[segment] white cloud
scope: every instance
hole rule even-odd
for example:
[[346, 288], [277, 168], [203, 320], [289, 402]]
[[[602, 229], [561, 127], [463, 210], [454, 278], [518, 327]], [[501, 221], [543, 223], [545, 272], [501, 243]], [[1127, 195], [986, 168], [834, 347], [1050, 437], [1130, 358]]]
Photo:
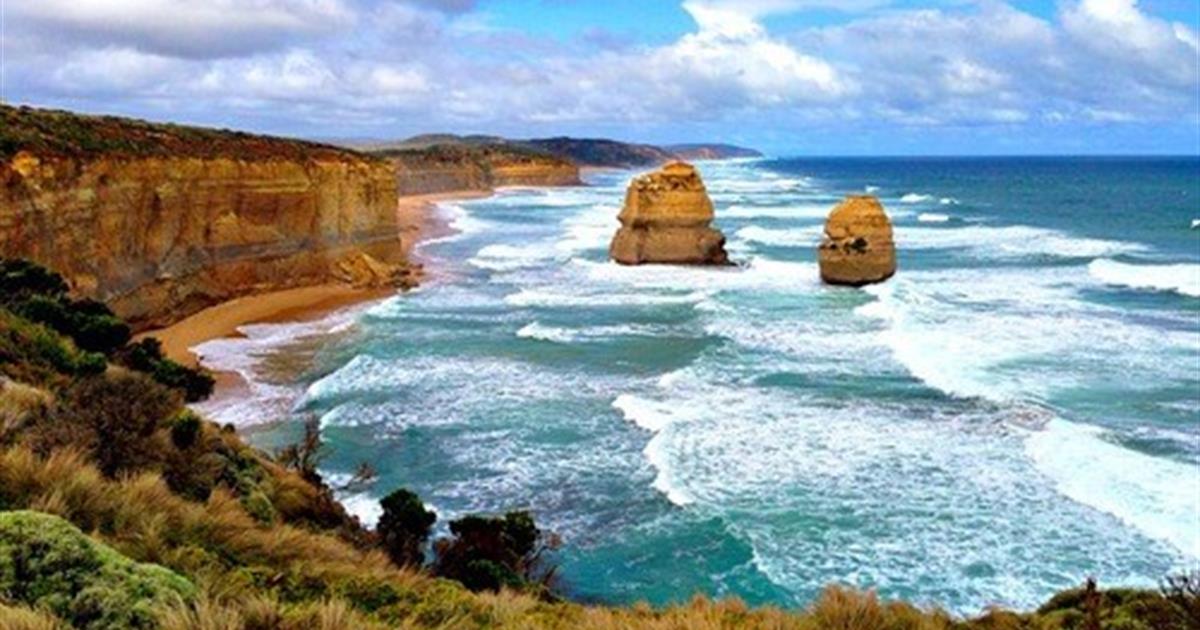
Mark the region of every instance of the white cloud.
[[[244, 114], [319, 133], [352, 134], [354, 125], [382, 127], [399, 119], [418, 129], [465, 127], [480, 131], [507, 129], [530, 135], [554, 134], [572, 126], [699, 125], [723, 121], [770, 121], [796, 128], [854, 123], [917, 126], [1007, 126], [1027, 124], [1118, 123], [1197, 117], [1197, 35], [1191, 28], [1152, 17], [1131, 0], [1083, 0], [1066, 5], [1055, 19], [1041, 19], [997, 0], [942, 9], [870, 11], [886, 0], [688, 0], [682, 5], [695, 21], [693, 30], [668, 43], [600, 48], [500, 28], [469, 1], [241, 0], [186, 1], [182, 0], [44, 0], [20, 4], [18, 21], [29, 27], [2, 42], [9, 64], [9, 93], [15, 100], [134, 105], [155, 117], [170, 118], [179, 110], [219, 112], [225, 120]], [[816, 8], [848, 10], [841, 25], [797, 30], [786, 37], [767, 28], [776, 13]]]
[[304, 37], [330, 34], [352, 24], [354, 13], [340, 0], [36, 0], [6, 4], [15, 27], [40, 30], [58, 38], [69, 37], [97, 45], [132, 48], [151, 53], [193, 58], [233, 56], [277, 48]]
[[1148, 16], [1139, 9], [1136, 0], [1081, 0], [1078, 4], [1063, 11], [1062, 20], [1065, 31], [1077, 45], [1109, 63], [1143, 74], [1148, 80], [1170, 83], [1181, 86], [1198, 85], [1197, 34], [1184, 24], [1168, 22]]

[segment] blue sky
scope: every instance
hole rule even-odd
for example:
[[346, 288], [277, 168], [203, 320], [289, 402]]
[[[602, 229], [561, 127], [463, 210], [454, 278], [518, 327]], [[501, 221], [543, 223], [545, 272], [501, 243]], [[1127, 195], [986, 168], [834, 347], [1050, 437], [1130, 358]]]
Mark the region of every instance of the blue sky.
[[655, 142], [719, 141], [746, 144], [778, 155], [1200, 153], [1200, 3], [1195, 0], [169, 0], [0, 0], [4, 18], [2, 98], [6, 101], [310, 137], [396, 138], [426, 132], [492, 133], [519, 137], [575, 135]]

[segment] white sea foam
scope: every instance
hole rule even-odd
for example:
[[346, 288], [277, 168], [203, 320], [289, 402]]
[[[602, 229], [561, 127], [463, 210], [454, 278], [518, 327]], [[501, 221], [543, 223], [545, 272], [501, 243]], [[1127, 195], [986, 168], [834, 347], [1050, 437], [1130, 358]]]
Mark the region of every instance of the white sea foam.
[[739, 204], [735, 204], [725, 208], [717, 208], [716, 213], [717, 218], [737, 218], [741, 219], [764, 218], [795, 219], [825, 219], [837, 202], [831, 202], [827, 204], [781, 205], [768, 205], [754, 206]]
[[237, 373], [246, 384], [248, 392], [238, 392], [229, 396], [218, 396], [204, 402], [193, 404], [193, 408], [215, 422], [246, 426], [272, 422], [285, 418], [299, 393], [294, 387], [266, 382], [260, 374], [263, 359], [276, 353], [285, 347], [302, 343], [307, 339], [318, 338], [345, 331], [372, 305], [362, 305], [335, 312], [321, 319], [308, 322], [245, 325], [238, 328], [240, 337], [219, 338], [208, 341], [192, 348], [204, 366], [212, 370]]
[[922, 213], [918, 215], [918, 221], [924, 223], [944, 223], [949, 221], [951, 217], [947, 214], [935, 213]]
[[958, 205], [959, 201], [957, 199], [946, 197], [944, 197], [939, 200], [939, 205]]
[[[627, 420], [654, 433], [642, 453], [655, 472], [653, 487], [671, 501], [724, 519], [729, 532], [750, 545], [758, 566], [771, 581], [786, 588], [807, 588], [833, 578], [861, 586], [904, 588], [916, 585], [912, 567], [917, 564], [941, 576], [960, 575], [965, 562], [988, 566], [988, 574], [953, 586], [970, 590], [970, 599], [1030, 605], [1064, 579], [1032, 567], [1010, 552], [1012, 544], [1027, 545], [1071, 562], [1087, 562], [1105, 573], [1120, 571], [1144, 550], [1129, 544], [1129, 533], [1110, 524], [1105, 516], [1057, 497], [1056, 489], [1031, 472], [1020, 443], [1029, 432], [1013, 428], [988, 412], [929, 413], [929, 409], [880, 405], [860, 399], [833, 403], [810, 399], [794, 391], [723, 382], [728, 366], [708, 363], [681, 370], [661, 382], [659, 391], [619, 396], [613, 404]], [[847, 516], [842, 526], [814, 531], [805, 514], [870, 515], [866, 522]], [[889, 531], [887, 540], [863, 541], [864, 529]], [[919, 485], [895, 482], [920, 477]], [[980, 499], [986, 496], [986, 509], [977, 511]]]
[[1144, 376], [1149, 382], [1174, 380], [1187, 373], [1200, 347], [1200, 338], [1186, 330], [1168, 332], [1123, 318], [1111, 308], [1080, 301], [1078, 291], [1092, 285], [1082, 266], [1065, 268], [910, 271], [886, 284], [866, 288], [878, 301], [857, 308], [857, 314], [885, 322], [878, 336], [910, 374], [936, 389], [956, 397], [988, 399], [1001, 402], [1025, 399], [1042, 400], [1057, 392], [1098, 384], [1100, 379], [1116, 379], [1102, 386], [1122, 388], [1132, 386], [1113, 376], [1132, 371]]
[[734, 235], [736, 241], [754, 242], [774, 246], [797, 247], [814, 247], [820, 242], [823, 232], [823, 227], [819, 224], [801, 228], [772, 229], [753, 225], [740, 228]]
[[652, 401], [623, 393], [613, 401], [612, 406], [620, 411], [625, 419], [644, 429], [657, 433], [648, 442], [643, 451], [648, 463], [657, 471], [652, 486], [661, 493], [672, 503], [678, 506], [685, 506], [694, 502], [693, 498], [680, 484], [675, 481], [668, 440], [660, 433], [676, 420], [672, 410]]
[[1026, 443], [1026, 451], [1041, 471], [1052, 479], [1060, 492], [1074, 500], [1112, 515], [1154, 538], [1165, 541], [1193, 559], [1200, 559], [1200, 479], [1194, 465], [1146, 455], [1114, 444], [1105, 439], [1103, 429], [1055, 418], [1043, 430], [1032, 433]]
[[759, 256], [752, 258], [746, 265], [716, 268], [691, 266], [657, 265], [629, 266], [608, 262], [600, 263], [574, 258], [569, 266], [584, 274], [588, 281], [639, 289], [674, 290], [690, 290], [698, 292], [759, 290], [792, 292], [811, 289], [820, 281], [816, 263], [779, 261]]
[[560, 252], [571, 253], [606, 248], [619, 224], [616, 218], [621, 208], [604, 204], [595, 204], [560, 222], [565, 232], [555, 246]]
[[1159, 264], [1155, 265], [1122, 263], [1107, 259], [1099, 259], [1091, 262], [1088, 267], [1090, 275], [1105, 284], [1109, 285], [1158, 291], [1169, 291], [1192, 297], [1200, 297], [1200, 264]]
[[491, 271], [509, 271], [541, 265], [554, 258], [556, 253], [552, 246], [535, 243], [530, 245], [518, 246], [503, 244], [494, 244], [483, 247], [467, 262], [473, 266]]
[[552, 327], [542, 325], [535, 321], [523, 327], [516, 332], [517, 336], [523, 338], [527, 338], [560, 343], [569, 343], [575, 339], [574, 333], [566, 328]]
[[908, 193], [900, 197], [900, 202], [906, 204], [916, 204], [930, 201], [934, 198], [928, 194]]
[[456, 241], [489, 229], [493, 225], [474, 216], [462, 205], [455, 203], [440, 202], [436, 204], [437, 211], [447, 220], [448, 226], [453, 230], [452, 234], [435, 238], [422, 240], [416, 245], [419, 249], [430, 245]]
[[952, 229], [910, 226], [898, 226], [894, 232], [898, 250], [924, 249], [965, 249], [979, 257], [1001, 259], [1035, 257], [1088, 258], [1143, 252], [1147, 250], [1146, 246], [1139, 243], [1074, 236], [1060, 231], [1021, 225], [997, 227], [993, 226], [968, 225]]
[[577, 328], [547, 326], [535, 321], [519, 329], [516, 334], [519, 337], [559, 343], [569, 343], [592, 340], [600, 340], [624, 336], [636, 336], [643, 337], [656, 336], [669, 331], [659, 327], [647, 325], [627, 324], [604, 326], [592, 326]]
[[651, 401], [628, 394], [622, 394], [613, 401], [612, 406], [621, 412], [625, 419], [648, 431], [657, 432], [662, 430], [674, 421], [671, 410]]
[[706, 188], [712, 194], [735, 193], [765, 193], [773, 191], [787, 191], [803, 189], [811, 187], [811, 180], [804, 178], [777, 178], [755, 179], [735, 179], [716, 178], [706, 180]]
[[1196, 229], [1200, 228], [1200, 219], [1193, 219], [1190, 225], [1191, 229]]
[[869, 194], [873, 194], [879, 191], [879, 187], [877, 186], [869, 185], [865, 187], [864, 191]]
[[695, 304], [707, 298], [709, 294], [701, 291], [695, 291], [684, 294], [638, 293], [623, 292], [605, 293], [598, 292], [586, 293], [575, 293], [534, 289], [523, 289], [517, 293], [506, 296], [504, 301], [511, 306], [522, 307], [566, 308], [573, 307], [616, 307], [685, 304]]

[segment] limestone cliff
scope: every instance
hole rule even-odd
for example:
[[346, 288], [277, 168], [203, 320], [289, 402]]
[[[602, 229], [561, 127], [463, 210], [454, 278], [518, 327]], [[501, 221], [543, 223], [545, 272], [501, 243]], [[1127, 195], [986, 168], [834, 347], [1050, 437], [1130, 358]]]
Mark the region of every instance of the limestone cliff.
[[2, 106], [4, 129], [0, 130], [0, 256], [29, 258], [63, 273], [79, 294], [104, 300], [121, 315], [143, 327], [167, 323], [222, 300], [252, 292], [324, 282], [346, 275], [346, 259], [399, 262], [400, 251], [396, 215], [396, 180], [389, 162], [316, 144], [226, 132]]
[[399, 193], [405, 195], [439, 193], [458, 191], [486, 191], [505, 186], [569, 186], [581, 184], [579, 167], [568, 160], [543, 154], [515, 146], [500, 144], [496, 145], [437, 145], [419, 148], [388, 150], [379, 152], [394, 164]]
[[852, 195], [836, 206], [827, 219], [824, 238], [819, 247], [818, 256], [821, 276], [824, 281], [833, 284], [859, 286], [883, 281], [891, 277], [896, 271], [896, 259], [892, 225], [882, 205], [875, 196], [861, 195]]
[[610, 255], [616, 262], [625, 264], [660, 263], [687, 264], [725, 264], [729, 261], [724, 248], [725, 238], [720, 232], [710, 227], [714, 214], [713, 206], [701, 178], [693, 166], [682, 162], [672, 162], [655, 172], [635, 178], [628, 188], [624, 207], [618, 218], [621, 224], [610, 246]]

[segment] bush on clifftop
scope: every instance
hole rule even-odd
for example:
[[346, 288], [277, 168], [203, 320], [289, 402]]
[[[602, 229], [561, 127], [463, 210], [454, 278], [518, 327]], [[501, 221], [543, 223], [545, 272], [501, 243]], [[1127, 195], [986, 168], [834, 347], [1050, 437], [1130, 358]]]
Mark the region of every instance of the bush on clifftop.
[[58, 372], [70, 374], [103, 372], [104, 357], [149, 375], [161, 384], [182, 391], [188, 403], [206, 399], [213, 390], [214, 380], [206, 371], [189, 368], [169, 360], [162, 355], [160, 343], [154, 339], [145, 339], [130, 345], [131, 328], [104, 304], [91, 299], [73, 300], [68, 295], [68, 285], [60, 275], [28, 261], [13, 259], [0, 259], [0, 308], [6, 309], [30, 322], [43, 325], [71, 339], [77, 349], [100, 356], [87, 356], [73, 362], [64, 356], [50, 357]]
[[435, 513], [426, 509], [424, 505], [416, 494], [406, 489], [398, 489], [380, 501], [382, 512], [376, 531], [382, 545], [391, 560], [399, 567], [419, 567], [424, 564], [425, 558], [423, 549], [431, 534], [431, 529], [437, 518]]
[[501, 517], [470, 515], [451, 522], [449, 528], [454, 537], [441, 539], [435, 543], [436, 556], [435, 574], [459, 581], [473, 591], [498, 591], [504, 588], [516, 590], [548, 590], [556, 571], [543, 565], [543, 553], [558, 546], [557, 540], [537, 527], [531, 514], [525, 511], [512, 511]]
[[160, 566], [135, 562], [85, 535], [77, 528], [59, 517], [31, 511], [0, 512], [0, 598], [7, 602], [45, 609], [78, 628], [119, 630], [157, 627], [157, 616], [166, 606], [182, 604], [194, 595], [195, 589], [188, 580]]

